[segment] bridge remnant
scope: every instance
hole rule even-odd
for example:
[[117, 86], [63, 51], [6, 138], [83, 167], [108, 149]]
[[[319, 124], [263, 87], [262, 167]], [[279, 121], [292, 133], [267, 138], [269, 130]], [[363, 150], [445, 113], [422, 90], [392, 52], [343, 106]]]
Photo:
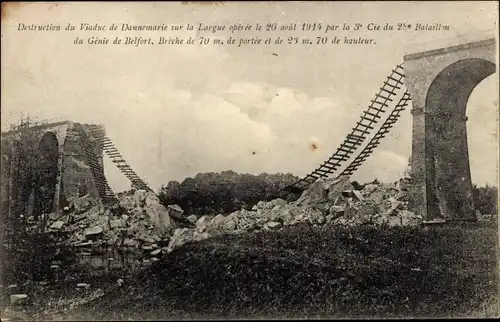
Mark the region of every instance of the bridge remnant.
[[449, 47], [410, 54], [404, 56], [405, 80], [412, 99], [413, 129], [412, 158], [411, 164], [413, 185], [410, 194], [410, 209], [421, 215], [428, 221], [476, 220], [473, 198], [467, 139], [466, 116], [467, 102], [474, 88], [484, 79], [496, 71], [496, 46], [495, 37]]
[[1, 170], [2, 192], [1, 196], [2, 206], [2, 217], [24, 215], [37, 217], [43, 213], [56, 213], [67, 205], [72, 198], [79, 198], [87, 195], [100, 201], [105, 206], [111, 207], [118, 204], [118, 200], [108, 183], [104, 174], [103, 159], [103, 151], [107, 153], [118, 166], [121, 171], [131, 180], [133, 186], [138, 189], [150, 190], [146, 185], [125, 162], [105, 133], [104, 126], [63, 121], [61, 122], [36, 124], [19, 127], [1, 134], [1, 147], [2, 161]]

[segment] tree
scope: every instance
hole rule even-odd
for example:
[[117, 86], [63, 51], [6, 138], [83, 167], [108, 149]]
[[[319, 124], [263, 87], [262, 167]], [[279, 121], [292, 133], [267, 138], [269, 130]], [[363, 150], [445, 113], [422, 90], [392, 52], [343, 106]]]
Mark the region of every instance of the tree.
[[482, 215], [483, 214], [490, 214], [494, 215], [497, 214], [498, 189], [495, 187], [487, 184], [483, 187], [477, 187], [477, 185], [473, 185], [473, 196], [474, 202], [476, 209], [480, 211]]
[[224, 171], [220, 173], [199, 173], [193, 178], [187, 178], [179, 184], [175, 182], [169, 182], [167, 186], [163, 186], [160, 193], [160, 199], [164, 205], [172, 204], [176, 203], [184, 209], [186, 215], [195, 214], [199, 215], [225, 213], [230, 213], [242, 208], [249, 209], [260, 201], [267, 201], [278, 198], [287, 199], [288, 193], [283, 190], [286, 186], [295, 182], [299, 179], [291, 174], [272, 174], [262, 173], [259, 175], [243, 174], [239, 174], [233, 171]]

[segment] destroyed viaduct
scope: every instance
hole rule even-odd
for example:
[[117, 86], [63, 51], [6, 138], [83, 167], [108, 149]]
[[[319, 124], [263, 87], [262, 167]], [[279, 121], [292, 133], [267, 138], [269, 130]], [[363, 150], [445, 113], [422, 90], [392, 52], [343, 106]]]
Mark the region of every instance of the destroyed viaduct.
[[[340, 175], [350, 175], [364, 162], [396, 121], [410, 99], [413, 107], [412, 185], [410, 191], [410, 209], [421, 215], [427, 220], [474, 220], [474, 209], [467, 143], [466, 116], [467, 100], [477, 84], [496, 71], [496, 41], [492, 38], [449, 47], [411, 54], [404, 56], [404, 68], [400, 65], [391, 74], [361, 119], [335, 154], [319, 168], [294, 185], [298, 189], [303, 189], [319, 178], [334, 174], [342, 162], [350, 160], [352, 154], [356, 157]], [[126, 163], [101, 126], [64, 121], [20, 128], [1, 134], [1, 150], [2, 216], [25, 213], [37, 215], [42, 213], [57, 212], [66, 205], [68, 198], [89, 194], [101, 200], [106, 207], [118, 201], [106, 180], [103, 167], [103, 154], [106, 153], [137, 189], [151, 190]], [[369, 135], [371, 130], [376, 131], [375, 125], [399, 90], [405, 86], [407, 90], [391, 112], [385, 113], [387, 118], [360, 154], [357, 150]], [[23, 151], [33, 151], [34, 163], [26, 164], [21, 162]], [[26, 180], [37, 181], [35, 185], [26, 184]], [[35, 173], [35, 178], [27, 177], [28, 173]]]
[[404, 61], [407, 87], [411, 96], [413, 121], [412, 163], [411, 163], [413, 186], [410, 209], [429, 219], [464, 220], [471, 220], [475, 219], [467, 139], [466, 114], [467, 102], [474, 88], [484, 79], [496, 72], [496, 40], [492, 38], [439, 49], [406, 55]]
[[[16, 129], [2, 134], [2, 168], [2, 212], [17, 213], [32, 213], [36, 216], [42, 213], [56, 212], [64, 207], [66, 203], [66, 199], [72, 196], [82, 196], [88, 193], [97, 199], [104, 196], [98, 189], [106, 185], [102, 163], [103, 156], [102, 149], [95, 139], [89, 139], [82, 136], [80, 131], [85, 125], [65, 121]], [[23, 156], [31, 159], [32, 162], [26, 163], [21, 161]], [[23, 182], [31, 179], [36, 181], [33, 186]], [[37, 178], [29, 177], [33, 172]]]

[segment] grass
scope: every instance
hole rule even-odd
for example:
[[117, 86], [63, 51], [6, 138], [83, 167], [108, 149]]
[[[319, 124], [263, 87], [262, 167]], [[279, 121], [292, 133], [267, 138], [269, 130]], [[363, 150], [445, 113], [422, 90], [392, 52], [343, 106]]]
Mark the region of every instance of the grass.
[[497, 223], [465, 223], [413, 228], [396, 227], [377, 228], [368, 227], [346, 228], [311, 228], [307, 226], [290, 227], [284, 231], [220, 237], [185, 245], [126, 281], [125, 285], [71, 313], [71, 319], [114, 319], [127, 320], [140, 319], [278, 318], [416, 317], [446, 317], [497, 316]]

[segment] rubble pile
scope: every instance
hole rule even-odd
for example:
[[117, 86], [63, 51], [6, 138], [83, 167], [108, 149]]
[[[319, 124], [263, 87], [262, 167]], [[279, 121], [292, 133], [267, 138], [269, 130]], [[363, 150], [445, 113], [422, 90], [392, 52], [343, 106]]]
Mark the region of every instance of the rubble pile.
[[[141, 248], [154, 251], [160, 245], [167, 245], [175, 227], [172, 221], [168, 210], [160, 204], [157, 196], [153, 193], [142, 190], [137, 190], [131, 193], [119, 195], [120, 205], [123, 211], [119, 212], [114, 209], [104, 210], [97, 200], [88, 195], [80, 198], [73, 198], [69, 200], [69, 204], [60, 215], [52, 214], [47, 215], [46, 222], [46, 231], [68, 236], [65, 242], [68, 246], [77, 247], [104, 246]], [[172, 206], [176, 215], [182, 214], [182, 210], [177, 206]], [[28, 219], [34, 222], [33, 218]]]
[[374, 225], [403, 226], [413, 226], [421, 223], [422, 218], [408, 210], [407, 178], [393, 184], [381, 184], [377, 182], [365, 185], [361, 190], [355, 190], [346, 176], [338, 179], [319, 179], [303, 192], [298, 200], [288, 203], [281, 198], [266, 202], [261, 201], [250, 210], [242, 209], [227, 215], [205, 216], [198, 218], [194, 214], [184, 219], [194, 224], [194, 228], [176, 228], [171, 218], [182, 218], [183, 211], [178, 205], [162, 206], [154, 193], [140, 190], [118, 196], [123, 212], [118, 213], [112, 209], [106, 211], [90, 196], [70, 200], [70, 205], [61, 216], [57, 217], [53, 214], [48, 215], [47, 227], [50, 231], [63, 232], [69, 235], [67, 242], [70, 247], [87, 247], [93, 245], [140, 248], [157, 256], [161, 252], [169, 252], [188, 242], [205, 240], [210, 237], [225, 234], [240, 234], [264, 230], [276, 230], [302, 223], [314, 226], [330, 225], [339, 226]]
[[224, 216], [220, 214], [214, 217], [203, 216], [197, 220], [195, 229], [184, 228], [175, 230], [167, 249], [167, 253], [188, 242], [203, 240], [213, 236], [224, 234], [239, 234], [262, 230], [275, 230], [300, 223], [304, 223], [314, 226], [326, 225], [349, 226], [363, 225], [412, 226], [419, 225], [422, 221], [421, 217], [408, 210], [407, 179], [403, 179], [394, 184], [386, 184], [374, 183], [366, 185], [362, 190], [355, 190], [347, 177], [337, 179], [319, 179], [306, 190], [297, 201], [289, 203], [281, 199], [277, 199], [267, 202], [260, 202], [250, 210], [243, 209]]

